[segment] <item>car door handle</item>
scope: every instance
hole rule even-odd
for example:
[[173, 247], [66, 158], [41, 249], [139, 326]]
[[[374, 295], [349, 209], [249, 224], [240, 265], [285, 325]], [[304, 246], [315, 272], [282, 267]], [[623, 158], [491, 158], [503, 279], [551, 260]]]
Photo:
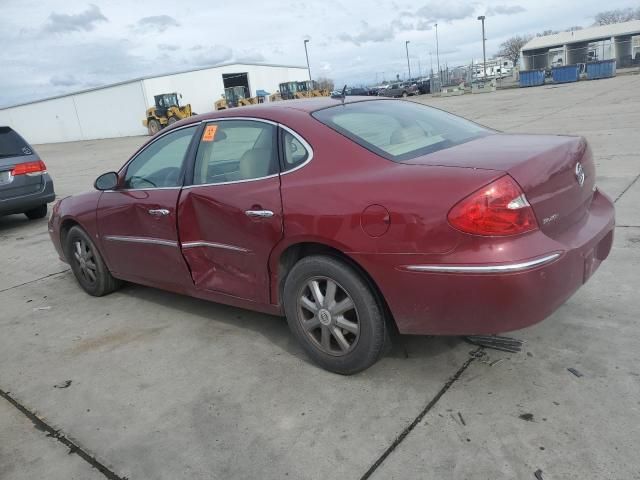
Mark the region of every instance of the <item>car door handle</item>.
[[147, 212], [151, 215], [159, 217], [164, 216], [166, 216], [170, 214], [170, 211], [166, 209], [151, 209]]
[[244, 213], [248, 216], [254, 218], [268, 218], [273, 217], [274, 213], [272, 211], [268, 210], [248, 210]]

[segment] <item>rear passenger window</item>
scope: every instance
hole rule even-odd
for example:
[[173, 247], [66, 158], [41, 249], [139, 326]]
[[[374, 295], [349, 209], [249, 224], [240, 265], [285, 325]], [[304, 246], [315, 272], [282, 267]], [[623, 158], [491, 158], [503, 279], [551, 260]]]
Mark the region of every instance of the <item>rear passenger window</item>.
[[275, 144], [276, 127], [271, 124], [248, 120], [230, 120], [209, 123], [205, 125], [198, 149], [194, 170], [193, 185], [216, 184], [255, 179], [269, 176], [279, 172]]
[[304, 163], [309, 157], [309, 153], [301, 141], [288, 131], [284, 131], [283, 138], [284, 147], [283, 145], [285, 165], [284, 164], [285, 170], [290, 170]]
[[5, 157], [22, 156], [31, 155], [32, 151], [29, 147], [19, 135], [9, 127], [0, 127], [0, 158]]

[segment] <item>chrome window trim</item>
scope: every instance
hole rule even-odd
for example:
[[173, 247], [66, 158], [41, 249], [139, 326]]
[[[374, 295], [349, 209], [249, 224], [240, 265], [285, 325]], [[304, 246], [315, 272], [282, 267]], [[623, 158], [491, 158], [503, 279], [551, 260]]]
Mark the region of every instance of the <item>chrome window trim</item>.
[[116, 241], [134, 243], [154, 244], [159, 245], [175, 247], [178, 245], [176, 241], [146, 237], [121, 236], [119, 235], [108, 235], [101, 237], [107, 241]]
[[296, 171], [302, 168], [312, 161], [314, 154], [313, 150], [309, 143], [299, 134], [295, 131], [288, 127], [282, 124], [278, 124], [279, 127], [285, 130], [294, 136], [303, 146], [307, 150], [309, 157], [301, 164], [289, 170], [282, 172], [281, 175], [285, 175]]
[[151, 188], [121, 189], [115, 190], [111, 189], [109, 190], [105, 190], [101, 191], [104, 193], [115, 192], [121, 193], [122, 192], [148, 191], [154, 190], [152, 191], [161, 190], [179, 190], [183, 188], [184, 187], [152, 187]]
[[559, 258], [562, 254], [557, 252], [528, 261], [501, 265], [409, 265], [402, 268], [415, 272], [431, 272], [454, 273], [505, 273], [522, 271], [550, 263]]
[[223, 249], [241, 252], [242, 253], [250, 253], [250, 250], [242, 247], [214, 242], [200, 241], [191, 241], [189, 242], [185, 242], [181, 244], [182, 248], [184, 249], [200, 247], [205, 247]]
[[266, 176], [249, 179], [224, 182], [186, 185], [182, 189], [190, 189], [199, 187], [203, 187], [244, 183], [262, 180], [276, 177], [279, 175], [284, 175], [300, 169], [307, 165], [312, 159], [314, 155], [313, 149], [307, 141], [299, 134], [287, 126], [280, 123], [255, 117], [226, 117], [222, 118], [203, 120], [201, 123], [207, 124], [221, 121], [238, 120], [243, 120], [260, 122], [272, 125], [283, 129], [290, 133], [302, 144], [309, 154], [309, 156], [305, 162], [290, 170]]

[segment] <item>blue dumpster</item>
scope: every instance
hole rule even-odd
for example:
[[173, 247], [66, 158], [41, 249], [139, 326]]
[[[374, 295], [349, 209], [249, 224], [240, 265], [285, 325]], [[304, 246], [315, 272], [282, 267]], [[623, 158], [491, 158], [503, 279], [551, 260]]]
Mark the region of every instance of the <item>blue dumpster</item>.
[[616, 60], [614, 59], [601, 61], [588, 63], [586, 66], [587, 78], [591, 80], [594, 79], [608, 78], [616, 76]]
[[555, 83], [560, 83], [577, 82], [579, 79], [579, 65], [565, 65], [567, 66], [553, 67], [552, 70], [552, 78]]
[[545, 73], [544, 69], [539, 69], [537, 70], [532, 70], [520, 71], [519, 76], [519, 83], [520, 87], [529, 87], [543, 85], [545, 78]]

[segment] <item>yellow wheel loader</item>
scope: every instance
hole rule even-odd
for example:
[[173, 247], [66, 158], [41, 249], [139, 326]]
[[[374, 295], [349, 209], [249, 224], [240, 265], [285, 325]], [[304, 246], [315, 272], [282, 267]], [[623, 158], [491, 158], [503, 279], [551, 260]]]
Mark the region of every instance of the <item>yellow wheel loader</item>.
[[192, 111], [190, 103], [180, 107], [178, 98], [183, 96], [176, 93], [170, 93], [168, 94], [162, 94], [154, 96], [155, 106], [147, 109], [146, 113], [146, 117], [142, 122], [145, 127], [147, 127], [150, 135], [154, 135], [163, 128], [180, 120], [196, 114]]

